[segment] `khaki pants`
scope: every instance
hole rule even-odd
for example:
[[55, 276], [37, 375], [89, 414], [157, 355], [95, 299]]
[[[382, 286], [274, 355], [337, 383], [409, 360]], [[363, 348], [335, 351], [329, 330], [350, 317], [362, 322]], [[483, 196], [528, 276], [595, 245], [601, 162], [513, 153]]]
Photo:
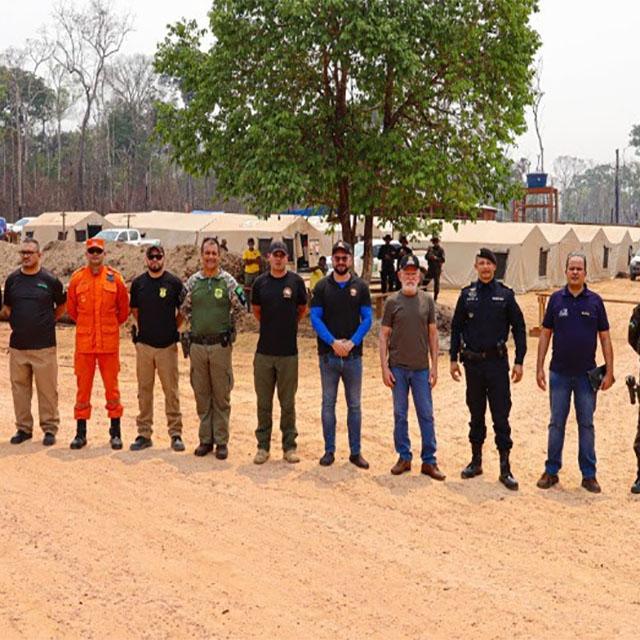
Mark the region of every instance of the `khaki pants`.
[[31, 412], [31, 403], [33, 387], [33, 379], [35, 378], [40, 426], [44, 432], [57, 433], [59, 424], [57, 380], [57, 357], [56, 346], [44, 349], [28, 350], [9, 349], [10, 357], [10, 376], [17, 429], [27, 433], [32, 433], [34, 421]]
[[163, 390], [165, 401], [165, 410], [169, 435], [178, 436], [182, 434], [182, 417], [180, 412], [178, 354], [177, 345], [173, 344], [165, 348], [157, 348], [138, 342], [136, 346], [136, 369], [137, 373], [139, 413], [136, 420], [139, 435], [149, 439], [152, 433], [153, 417], [153, 394], [156, 370]]
[[201, 443], [207, 444], [226, 445], [229, 439], [230, 395], [233, 385], [232, 358], [232, 346], [191, 344], [190, 351], [190, 378], [196, 402], [196, 409], [200, 420], [199, 437]]
[[254, 383], [257, 399], [257, 408], [258, 426], [255, 432], [259, 448], [269, 451], [272, 431], [272, 420], [273, 398], [276, 387], [281, 411], [280, 424], [283, 451], [295, 450], [297, 434], [295, 412], [295, 396], [298, 384], [298, 356], [272, 356], [256, 353], [254, 359]]

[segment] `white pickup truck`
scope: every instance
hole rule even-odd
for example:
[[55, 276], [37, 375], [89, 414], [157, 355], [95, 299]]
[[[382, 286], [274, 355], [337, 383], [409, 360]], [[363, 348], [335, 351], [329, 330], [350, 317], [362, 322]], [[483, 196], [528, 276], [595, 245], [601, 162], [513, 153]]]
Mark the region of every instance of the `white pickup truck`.
[[103, 239], [106, 242], [121, 242], [136, 246], [143, 246], [160, 244], [160, 241], [156, 239], [147, 239], [145, 232], [141, 232], [137, 229], [133, 228], [109, 228], [99, 232], [95, 237]]

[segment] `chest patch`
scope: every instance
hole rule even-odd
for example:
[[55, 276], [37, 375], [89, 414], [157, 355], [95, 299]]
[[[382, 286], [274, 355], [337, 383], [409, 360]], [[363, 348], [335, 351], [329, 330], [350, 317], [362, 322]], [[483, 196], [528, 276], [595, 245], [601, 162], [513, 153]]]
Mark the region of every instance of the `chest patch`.
[[494, 296], [492, 298], [493, 301], [504, 301], [505, 299], [504, 297]]
[[581, 311], [581, 316], [586, 317], [591, 317], [591, 313], [588, 311]]
[[357, 293], [357, 292], [356, 288], [352, 287], [349, 291], [351, 297], [356, 297]]
[[36, 287], [41, 288], [47, 291], [49, 290], [47, 285], [44, 283], [37, 283]]
[[162, 298], [166, 298], [167, 294], [167, 290], [166, 287], [161, 287], [159, 290], [159, 297]]
[[560, 310], [558, 316], [561, 317], [568, 317], [568, 309], [566, 308], [564, 308]]
[[283, 297], [286, 299], [290, 299], [292, 296], [292, 289], [288, 286], [283, 289]]
[[107, 282], [109, 282], [113, 283], [115, 280], [115, 274], [111, 272], [109, 272], [106, 274], [106, 278]]
[[214, 289], [214, 297], [219, 300], [222, 299], [223, 295], [223, 291], [221, 288], [218, 288]]

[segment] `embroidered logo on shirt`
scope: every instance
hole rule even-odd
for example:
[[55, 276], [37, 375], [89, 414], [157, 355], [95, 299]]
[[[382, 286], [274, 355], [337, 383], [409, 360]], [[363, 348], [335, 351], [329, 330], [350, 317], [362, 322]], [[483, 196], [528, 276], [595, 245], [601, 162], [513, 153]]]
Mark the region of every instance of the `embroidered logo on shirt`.
[[292, 289], [288, 286], [283, 289], [283, 297], [289, 299], [292, 297]]
[[214, 291], [214, 297], [217, 299], [222, 299], [223, 295], [223, 290], [220, 288], [216, 288]]
[[109, 282], [114, 282], [115, 278], [115, 274], [112, 272], [107, 272], [106, 276], [106, 280]]
[[504, 301], [504, 299], [506, 298], [502, 297], [493, 296], [492, 299], [494, 301]]
[[564, 308], [559, 311], [559, 317], [568, 317], [568, 309], [566, 308]]
[[350, 288], [350, 294], [353, 298], [354, 297], [357, 295], [357, 291], [356, 288]]
[[159, 290], [159, 296], [162, 298], [166, 298], [167, 294], [167, 290], [165, 287], [161, 287]]
[[36, 287], [42, 288], [48, 291], [49, 288], [48, 288], [47, 284], [43, 283], [37, 283]]
[[591, 315], [592, 314], [588, 311], [581, 311], [581, 315], [583, 316], [590, 317]]

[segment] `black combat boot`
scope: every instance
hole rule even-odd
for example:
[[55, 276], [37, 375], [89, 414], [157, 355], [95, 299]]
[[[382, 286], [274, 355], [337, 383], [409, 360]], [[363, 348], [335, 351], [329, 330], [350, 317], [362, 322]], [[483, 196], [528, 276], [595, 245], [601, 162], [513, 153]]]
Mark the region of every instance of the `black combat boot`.
[[110, 434], [110, 445], [113, 450], [119, 450], [123, 448], [123, 444], [122, 442], [121, 435], [120, 418], [111, 418], [110, 423], [109, 436]]
[[78, 419], [77, 424], [76, 435], [70, 444], [70, 448], [75, 450], [83, 448], [87, 443], [86, 432], [87, 426], [87, 422], [83, 419]]
[[461, 477], [464, 479], [469, 479], [483, 474], [482, 465], [482, 444], [476, 443], [472, 443], [472, 458], [470, 462], [461, 473]]
[[517, 481], [514, 477], [511, 472], [509, 458], [510, 453], [509, 450], [499, 451], [500, 459], [500, 472], [499, 481], [507, 488], [516, 492], [519, 488], [519, 485]]

